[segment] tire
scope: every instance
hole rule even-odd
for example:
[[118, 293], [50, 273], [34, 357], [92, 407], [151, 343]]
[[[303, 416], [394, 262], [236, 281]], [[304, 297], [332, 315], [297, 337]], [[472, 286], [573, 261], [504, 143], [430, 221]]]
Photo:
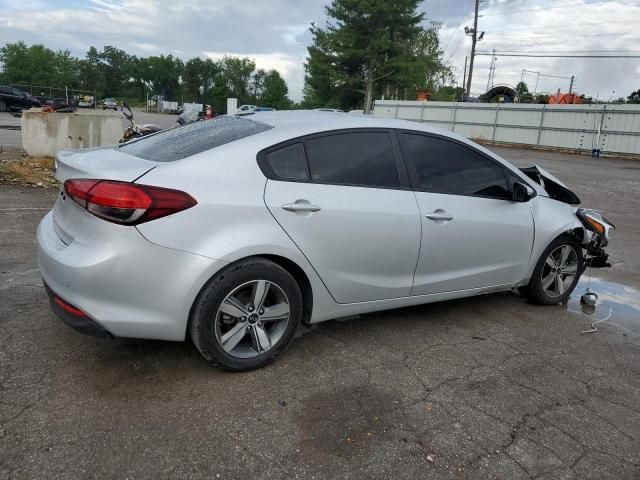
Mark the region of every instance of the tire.
[[[582, 247], [576, 239], [569, 235], [562, 235], [557, 238], [544, 250], [537, 263], [528, 285], [519, 288], [520, 293], [533, 303], [541, 305], [553, 305], [563, 302], [572, 292], [577, 284], [584, 269], [584, 260]], [[563, 255], [567, 251], [565, 264], [562, 263]], [[574, 270], [575, 274], [571, 275]]]
[[7, 110], [7, 106], [5, 102], [4, 101], [0, 101], [0, 112], [6, 112]]
[[299, 285], [287, 271], [273, 262], [259, 257], [255, 257], [232, 265], [215, 276], [202, 290], [193, 306], [189, 326], [189, 332], [193, 342], [205, 359], [214, 366], [231, 371], [247, 371], [265, 367], [288, 348], [301, 321], [303, 312], [303, 301]]

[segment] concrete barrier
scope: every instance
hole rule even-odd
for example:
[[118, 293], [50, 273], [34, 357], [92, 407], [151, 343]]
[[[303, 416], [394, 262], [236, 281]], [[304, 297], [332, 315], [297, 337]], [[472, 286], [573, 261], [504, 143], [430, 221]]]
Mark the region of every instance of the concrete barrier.
[[34, 157], [36, 156], [53, 157], [58, 150], [85, 148], [116, 144], [121, 137], [123, 132], [122, 118], [120, 114], [93, 110], [73, 113], [46, 113], [37, 108], [23, 112], [21, 122], [23, 147], [27, 154]]

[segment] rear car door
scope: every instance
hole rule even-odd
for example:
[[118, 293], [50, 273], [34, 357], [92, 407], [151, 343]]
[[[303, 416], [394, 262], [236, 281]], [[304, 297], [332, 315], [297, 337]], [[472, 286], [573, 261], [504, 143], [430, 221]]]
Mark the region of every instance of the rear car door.
[[442, 136], [405, 131], [398, 133], [403, 155], [406, 160], [422, 218], [422, 244], [414, 281], [413, 295], [439, 293], [512, 284], [523, 279], [528, 266], [532, 248], [534, 231], [533, 218], [529, 203], [520, 203], [512, 201], [511, 184], [519, 178], [501, 164], [468, 145]]
[[391, 131], [378, 129], [341, 130], [303, 138], [273, 147], [259, 154], [259, 163], [268, 180], [265, 191], [265, 202], [271, 213], [311, 263], [337, 302], [348, 303], [410, 296], [420, 242], [420, 219], [415, 197], [409, 186], [406, 169], [396, 155], [397, 145]]

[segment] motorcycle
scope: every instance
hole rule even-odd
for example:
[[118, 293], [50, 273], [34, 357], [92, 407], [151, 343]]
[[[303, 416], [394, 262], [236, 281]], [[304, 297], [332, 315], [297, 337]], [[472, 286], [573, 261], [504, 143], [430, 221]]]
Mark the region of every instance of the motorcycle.
[[135, 138], [139, 138], [162, 130], [162, 128], [153, 124], [147, 124], [141, 125], [135, 123], [133, 113], [130, 108], [126, 103], [123, 103], [122, 114], [129, 122], [128, 126], [125, 130], [122, 137], [119, 141], [119, 143], [123, 143]]

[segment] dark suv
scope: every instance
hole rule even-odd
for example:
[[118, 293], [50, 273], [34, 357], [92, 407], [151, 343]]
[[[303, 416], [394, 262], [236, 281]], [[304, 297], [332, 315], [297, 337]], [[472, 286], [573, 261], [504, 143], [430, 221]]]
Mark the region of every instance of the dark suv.
[[34, 107], [41, 107], [41, 103], [35, 98], [31, 96], [27, 93], [9, 86], [0, 86], [0, 112], [13, 111], [27, 109]]

